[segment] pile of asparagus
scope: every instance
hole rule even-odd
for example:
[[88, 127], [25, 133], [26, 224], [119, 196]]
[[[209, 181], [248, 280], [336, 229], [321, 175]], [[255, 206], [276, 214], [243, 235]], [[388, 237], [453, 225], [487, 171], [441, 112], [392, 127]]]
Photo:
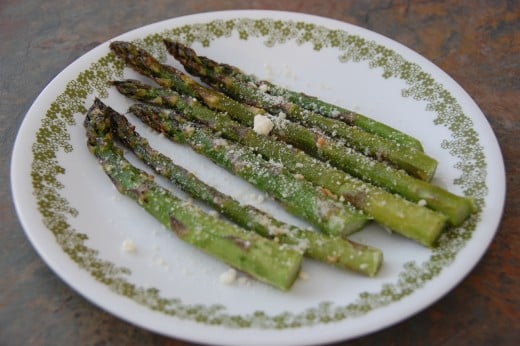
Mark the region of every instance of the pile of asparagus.
[[[181, 43], [165, 40], [168, 51], [192, 74], [200, 78], [208, 87], [170, 65], [162, 64], [146, 51], [128, 42], [111, 42], [110, 49], [133, 69], [156, 82], [159, 88], [134, 80], [113, 81], [114, 85], [120, 93], [139, 102], [128, 110], [149, 126], [175, 142], [184, 144], [275, 198], [288, 211], [314, 225], [319, 232], [301, 229], [284, 223], [252, 206], [242, 204], [203, 182], [149, 145], [124, 116], [96, 99], [85, 120], [89, 147], [121, 193], [128, 195], [184, 240], [258, 279], [284, 290], [290, 289], [300, 270], [302, 255], [370, 276], [376, 275], [384, 257], [379, 249], [349, 241], [347, 237], [373, 220], [385, 228], [432, 248], [446, 227], [460, 225], [476, 210], [473, 200], [453, 194], [430, 183], [437, 165], [437, 161], [425, 154], [419, 140], [377, 121], [301, 93], [289, 90], [247, 74], [235, 67], [200, 56]], [[119, 146], [125, 146], [156, 172], [223, 215], [227, 220], [205, 213], [192, 204], [181, 200], [154, 183], [151, 176], [129, 164]], [[267, 118], [272, 127], [269, 134], [256, 132], [253, 125], [257, 117]]]

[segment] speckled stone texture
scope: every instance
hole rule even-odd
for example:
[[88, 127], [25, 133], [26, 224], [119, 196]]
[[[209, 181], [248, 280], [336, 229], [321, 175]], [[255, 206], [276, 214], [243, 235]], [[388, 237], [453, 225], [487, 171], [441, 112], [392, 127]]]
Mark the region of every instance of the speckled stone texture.
[[1, 0], [0, 5], [0, 148], [2, 158], [0, 172], [0, 345], [192, 345], [186, 342], [167, 338], [136, 327], [108, 314], [76, 294], [45, 265], [26, 238], [15, 214], [10, 191], [9, 160], [17, 130], [27, 110], [37, 95], [53, 77], [75, 59], [98, 44], [126, 31], [160, 20], [205, 11], [252, 8], [295, 11], [325, 16], [358, 25], [385, 35], [413, 49], [432, 61], [449, 74], [471, 95], [486, 115], [497, 136], [503, 151], [507, 172], [507, 199], [503, 220], [497, 235], [486, 254], [473, 271], [452, 291], [439, 301], [421, 313], [385, 330], [338, 345], [520, 345], [520, 272], [519, 268], [520, 190], [520, 2], [514, 1], [272, 1], [197, 0], [185, 1], [114, 1], [110, 0], [58, 1]]

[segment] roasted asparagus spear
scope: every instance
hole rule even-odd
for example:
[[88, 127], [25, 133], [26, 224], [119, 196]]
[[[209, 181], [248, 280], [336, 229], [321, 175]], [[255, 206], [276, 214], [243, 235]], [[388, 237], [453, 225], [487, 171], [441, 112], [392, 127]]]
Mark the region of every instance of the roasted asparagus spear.
[[129, 110], [152, 128], [164, 134], [176, 142], [189, 145], [196, 151], [206, 156], [222, 167], [247, 181], [261, 190], [266, 192], [275, 198], [291, 213], [309, 222], [325, 233], [337, 236], [345, 236], [361, 229], [367, 223], [368, 217], [349, 205], [335, 200], [328, 195], [326, 191], [294, 175], [281, 166], [265, 160], [248, 148], [236, 143], [231, 142], [212, 134], [208, 131], [193, 124], [171, 111], [141, 104], [135, 104]]
[[170, 40], [164, 40], [165, 43], [169, 50], [174, 52], [181, 51], [191, 59], [197, 60], [198, 64], [202, 65], [209, 69], [215, 70], [217, 74], [231, 77], [240, 82], [251, 83], [264, 92], [270, 95], [282, 97], [286, 101], [294, 103], [303, 108], [316, 113], [332, 118], [340, 120], [352, 126], [356, 126], [367, 132], [378, 135], [384, 138], [390, 139], [402, 145], [409, 146], [418, 150], [423, 150], [421, 142], [417, 139], [392, 127], [361, 114], [326, 102], [316, 97], [282, 87], [266, 80], [262, 80], [255, 76], [247, 73], [232, 65], [217, 62], [204, 56], [197, 55], [195, 51], [178, 42], [174, 42]]
[[[374, 218], [378, 223], [407, 237], [414, 239], [427, 246], [434, 246], [436, 240], [446, 225], [446, 217], [438, 213], [354, 178], [339, 170], [313, 158], [300, 151], [292, 149], [283, 143], [255, 133], [254, 131], [231, 120], [224, 114], [214, 112], [204, 107], [197, 101], [191, 98], [185, 99], [179, 96], [176, 100], [177, 110], [186, 117], [203, 123], [214, 131], [225, 137], [246, 145], [265, 157], [281, 164], [283, 168], [303, 177], [342, 199], [348, 201]], [[150, 106], [138, 104], [133, 106], [129, 109], [152, 127], [178, 142], [186, 142], [186, 137], [179, 134], [178, 126], [175, 122], [176, 113]], [[202, 147], [201, 142], [192, 139], [203, 133], [207, 138], [209, 149], [217, 146], [210, 144], [223, 140], [219, 136], [197, 128], [189, 137], [196, 150]], [[224, 154], [230, 152], [223, 147]], [[228, 146], [232, 143], [226, 142]]]
[[[260, 97], [256, 100], [258, 90], [238, 85], [233, 79], [229, 78], [230, 86], [227, 91], [229, 96], [233, 96], [231, 89], [236, 87], [237, 92], [241, 90], [252, 97], [245, 100], [242, 94], [234, 100], [201, 85], [189, 76], [169, 65], [162, 64], [144, 50], [140, 49], [131, 43], [116, 41], [110, 44], [112, 50], [130, 66], [141, 74], [152, 78], [161, 86], [174, 89], [180, 93], [199, 98], [204, 94], [207, 100], [212, 97], [220, 98], [219, 102], [231, 106], [244, 102], [259, 106], [255, 112], [267, 112], [262, 107], [277, 114], [282, 111], [291, 119], [302, 120], [298, 118], [300, 108], [296, 105], [293, 112], [277, 107], [268, 107], [260, 102]], [[321, 119], [320, 125], [328, 124], [331, 126], [324, 126], [324, 130], [330, 130], [334, 127], [331, 133], [353, 137], [347, 140], [348, 144], [356, 149], [380, 159], [389, 161], [424, 180], [430, 180], [435, 171], [437, 162], [422, 152], [414, 149], [399, 146], [393, 141], [384, 139], [338, 121], [340, 124], [329, 124], [338, 120], [326, 118], [309, 112], [309, 116], [305, 117], [312, 120]], [[227, 86], [220, 81], [216, 82], [208, 79], [215, 74], [199, 65], [193, 66], [187, 64], [193, 61], [181, 61], [187, 70], [202, 77], [206, 82], [216, 88], [223, 88]], [[310, 123], [312, 127], [319, 127]], [[175, 56], [180, 60], [180, 56]], [[287, 105], [286, 101], [282, 105]]]
[[302, 257], [301, 253], [238, 227], [217, 217], [208, 214], [192, 204], [181, 200], [176, 197], [167, 190], [154, 183], [153, 177], [131, 165], [124, 157], [121, 149], [115, 145], [111, 131], [111, 121], [107, 114], [108, 107], [97, 99], [89, 110], [84, 122], [87, 133], [87, 144], [91, 152], [95, 155], [105, 171], [119, 191], [133, 199], [149, 213], [161, 222], [166, 227], [174, 231], [179, 238], [212, 255], [259, 280], [270, 284], [282, 290], [288, 290], [296, 279], [301, 267]]
[[208, 65], [204, 65], [202, 61], [197, 57], [194, 51], [187, 47], [172, 41], [164, 40], [170, 53], [181, 63], [188, 72], [199, 77], [211, 86], [238, 101], [264, 109], [273, 114], [283, 113], [291, 120], [304, 124], [305, 126], [318, 128], [331, 136], [343, 139], [347, 145], [365, 154], [381, 160], [387, 161], [423, 180], [430, 181], [434, 174], [437, 166], [437, 161], [426, 154], [422, 151], [370, 133], [349, 125], [337, 119], [324, 117], [318, 114], [303, 108], [297, 104], [281, 96], [266, 94], [263, 89], [249, 83], [245, 83], [224, 74]]
[[353, 242], [337, 237], [330, 237], [321, 233], [303, 229], [287, 224], [252, 206], [242, 204], [231, 197], [206, 184], [184, 168], [174, 164], [172, 160], [151, 147], [146, 139], [140, 136], [135, 129], [122, 114], [109, 109], [108, 113], [113, 120], [112, 131], [124, 145], [132, 150], [141, 160], [193, 197], [204, 202], [241, 227], [252, 230], [265, 237], [276, 239], [282, 243], [290, 245], [304, 252], [305, 256], [345, 269], [352, 270], [370, 276], [374, 276], [380, 268], [383, 258], [382, 252], [375, 248]]
[[[341, 169], [354, 176], [402, 196], [411, 201], [418, 203], [423, 203], [430, 208], [444, 214], [452, 225], [460, 225], [473, 212], [475, 207], [472, 200], [454, 194], [435, 185], [413, 177], [384, 163], [369, 158], [333, 139], [325, 135], [279, 117], [270, 117], [274, 125], [272, 132], [276, 137], [300, 148], [304, 148], [306, 152]], [[119, 91], [126, 96], [143, 102], [175, 108], [177, 104], [181, 103], [179, 94], [169, 89], [155, 88], [135, 80], [127, 80], [114, 82]], [[211, 108], [224, 112], [236, 120], [248, 126], [252, 124], [256, 113], [246, 105], [238, 103], [234, 104], [227, 103], [222, 95], [198, 93], [202, 101]]]

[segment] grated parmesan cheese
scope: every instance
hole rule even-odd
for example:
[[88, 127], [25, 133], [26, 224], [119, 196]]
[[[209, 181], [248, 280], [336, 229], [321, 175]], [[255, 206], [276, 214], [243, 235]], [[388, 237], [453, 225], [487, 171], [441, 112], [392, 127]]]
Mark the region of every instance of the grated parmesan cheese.
[[310, 276], [307, 272], [301, 271], [300, 270], [299, 277], [300, 279], [306, 281], [310, 278]]
[[258, 88], [261, 92], [265, 92], [264, 93], [268, 91], [268, 89], [269, 89], [267, 84], [260, 84]]
[[227, 285], [233, 284], [235, 281], [237, 277], [237, 273], [235, 269], [231, 268], [230, 269], [220, 275], [219, 278], [220, 283]]
[[264, 135], [268, 135], [273, 128], [274, 126], [273, 122], [266, 116], [258, 114], [254, 116], [254, 123], [253, 130], [258, 134]]
[[122, 244], [122, 250], [127, 253], [135, 253], [136, 251], [136, 246], [134, 242], [130, 239], [125, 239]]

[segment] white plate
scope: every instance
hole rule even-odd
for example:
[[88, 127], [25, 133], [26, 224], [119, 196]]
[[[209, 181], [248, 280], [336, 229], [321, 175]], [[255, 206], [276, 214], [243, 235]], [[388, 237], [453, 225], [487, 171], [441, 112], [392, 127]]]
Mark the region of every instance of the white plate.
[[[84, 113], [96, 95], [121, 112], [125, 112], [130, 102], [106, 86], [105, 82], [123, 76], [136, 78], [136, 73], [122, 67], [109, 52], [109, 41], [92, 50], [67, 67], [44, 89], [28, 112], [18, 134], [12, 158], [12, 188], [17, 211], [29, 239], [48, 265], [73, 288], [99, 306], [127, 321], [163, 334], [197, 342], [232, 345], [297, 345], [331, 342], [355, 337], [381, 329], [409, 317], [436, 301], [454, 287], [478, 262], [495, 234], [502, 213], [505, 185], [503, 161], [496, 139], [485, 117], [472, 100], [451, 78], [427, 60], [396, 42], [362, 28], [329, 19], [294, 13], [262, 11], [228, 11], [187, 16], [156, 23], [119, 36], [117, 40], [136, 40], [170, 63], [180, 66], [165, 53], [158, 37], [163, 35], [189, 43], [202, 54], [237, 65], [247, 71], [369, 115], [422, 139], [426, 151], [440, 162], [435, 182], [457, 193], [473, 196], [483, 209], [462, 227], [447, 232], [437, 249], [432, 251], [373, 226], [352, 237], [381, 248], [385, 254], [385, 264], [377, 278], [366, 278], [309, 261], [305, 261], [303, 270], [309, 274], [309, 280], [299, 280], [290, 292], [283, 293], [260, 283], [250, 281], [229, 286], [219, 282], [219, 275], [227, 270], [226, 266], [179, 241], [131, 201], [119, 195], [85, 146]], [[156, 146], [224, 191], [246, 202], [255, 190], [185, 148], [174, 145], [138, 125], [139, 130]], [[281, 211], [271, 200], [258, 205], [287, 221], [303, 224]], [[120, 247], [126, 238], [138, 244], [136, 253], [123, 252]]]

